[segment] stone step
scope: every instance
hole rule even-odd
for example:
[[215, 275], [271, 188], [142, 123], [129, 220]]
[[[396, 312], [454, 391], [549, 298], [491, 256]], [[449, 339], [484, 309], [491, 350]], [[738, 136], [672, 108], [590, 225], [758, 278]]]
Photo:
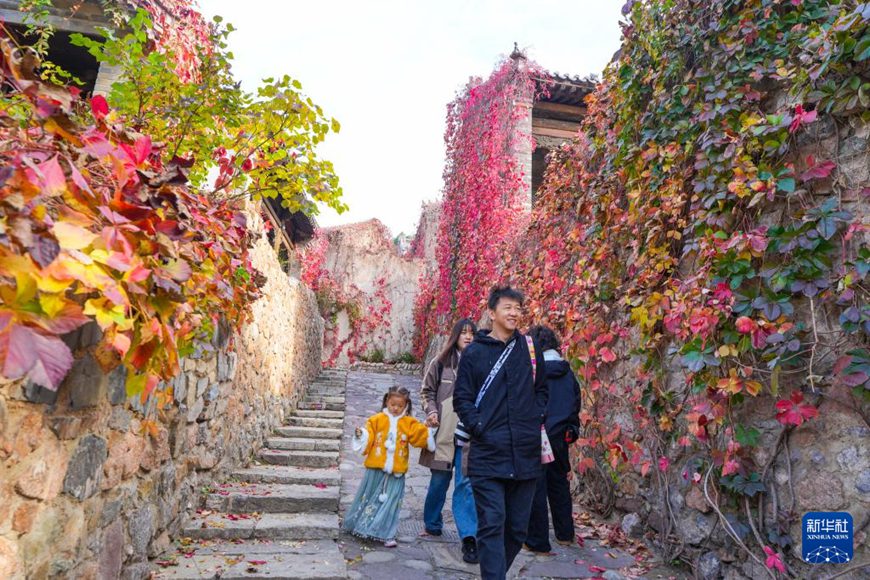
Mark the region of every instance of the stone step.
[[337, 387], [344, 388], [347, 384], [347, 379], [319, 379], [314, 381], [307, 386], [312, 387]]
[[220, 539], [225, 540], [248, 539], [295, 540], [337, 539], [339, 532], [338, 514], [312, 513], [299, 513], [297, 514], [264, 514], [257, 516], [239, 517], [232, 514], [223, 514], [195, 515], [182, 530], [182, 536], [197, 539]]
[[330, 486], [340, 485], [341, 481], [340, 472], [336, 469], [313, 469], [290, 466], [260, 465], [234, 471], [232, 477], [239, 481], [255, 483], [304, 484], [324, 484]]
[[341, 442], [339, 439], [329, 439], [323, 440], [311, 438], [283, 437], [271, 437], [266, 439], [266, 446], [272, 449], [291, 450], [318, 451], [339, 451]]
[[343, 419], [323, 418], [303, 416], [289, 416], [286, 422], [291, 426], [296, 426], [317, 428], [343, 429]]
[[231, 483], [220, 485], [206, 500], [207, 509], [236, 514], [243, 514], [256, 512], [263, 513], [337, 512], [339, 505], [339, 487], [320, 484], [301, 485], [297, 484], [252, 484]]
[[304, 417], [326, 418], [333, 419], [343, 419], [345, 414], [344, 411], [338, 410], [312, 410], [298, 409], [293, 412], [293, 416]]
[[292, 438], [311, 438], [321, 440], [341, 439], [343, 433], [341, 429], [320, 428], [316, 427], [288, 426], [277, 427], [275, 431], [280, 436]]
[[329, 540], [320, 540], [301, 542], [280, 541], [272, 542], [262, 542], [247, 540], [240, 540], [235, 542], [216, 542], [197, 548], [192, 556], [177, 559], [178, 565], [156, 570], [156, 578], [170, 580], [216, 579], [269, 578], [281, 580], [287, 579], [314, 580], [344, 580], [347, 576], [346, 562], [336, 542]]
[[301, 467], [314, 467], [318, 468], [329, 467], [334, 467], [338, 465], [339, 457], [339, 453], [331, 451], [292, 451], [272, 449], [265, 449], [260, 451], [259, 458], [264, 462], [275, 465], [287, 465]]
[[304, 400], [297, 403], [297, 410], [318, 410], [339, 411], [343, 412], [345, 409], [345, 402], [326, 402], [314, 400]]
[[343, 395], [341, 396], [326, 395], [322, 396], [314, 396], [310, 394], [306, 394], [301, 401], [306, 402], [334, 403], [344, 404], [347, 400]]
[[347, 397], [345, 397], [344, 391], [305, 391], [305, 396], [301, 398], [304, 401], [329, 401], [339, 403], [347, 402]]

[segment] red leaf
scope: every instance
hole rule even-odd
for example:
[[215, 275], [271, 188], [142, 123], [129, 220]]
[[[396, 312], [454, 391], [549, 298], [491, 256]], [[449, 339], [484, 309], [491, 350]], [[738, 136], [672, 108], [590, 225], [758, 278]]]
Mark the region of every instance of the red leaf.
[[859, 372], [843, 375], [840, 377], [842, 382], [847, 386], [854, 387], [862, 385], [867, 382], [868, 376], [866, 373], [859, 371]]
[[750, 318], [745, 316], [740, 316], [737, 320], [735, 325], [737, 330], [742, 334], [747, 334], [753, 331], [756, 327], [756, 323]]
[[786, 573], [786, 569], [781, 559], [780, 555], [768, 546], [764, 546], [764, 551], [766, 555], [765, 565], [771, 569], [775, 569], [782, 573]]
[[263, 560], [249, 560], [247, 561], [249, 564], [256, 565], [263, 565], [267, 563], [267, 561]]
[[25, 326], [14, 325], [8, 333], [0, 334], [0, 354], [4, 354], [3, 375], [8, 378], [14, 379], [26, 376], [35, 383], [50, 390], [55, 391], [73, 364], [73, 358], [69, 348], [64, 342], [55, 336], [44, 336]]
[[173, 279], [179, 282], [184, 282], [190, 278], [192, 271], [190, 265], [182, 259], [174, 259], [167, 264], [161, 269]]
[[150, 137], [146, 136], [142, 136], [136, 140], [133, 146], [125, 144], [121, 144], [122, 149], [133, 163], [137, 167], [144, 163], [148, 158], [152, 150], [152, 143]]
[[823, 179], [829, 176], [836, 167], [836, 164], [832, 161], [828, 160], [819, 164], [814, 164], [814, 160], [811, 156], [807, 158], [808, 168], [800, 177], [803, 181], [809, 181], [815, 179]]
[[91, 100], [91, 109], [93, 114], [95, 118], [100, 119], [104, 118], [109, 112], [109, 107], [107, 102], [104, 96], [100, 95], [95, 95]]
[[818, 415], [818, 409], [812, 405], [803, 403], [803, 394], [799, 391], [794, 391], [789, 400], [781, 400], [776, 403], [777, 414], [776, 415], [777, 420], [784, 425], [790, 425], [799, 426], [804, 422]]
[[599, 573], [604, 572], [608, 569], [598, 566], [589, 566], [589, 570], [592, 572]]
[[38, 165], [39, 174], [39, 181], [44, 194], [51, 196], [58, 196], [63, 194], [67, 188], [66, 177], [58, 161], [57, 155], [48, 160]]
[[833, 374], [837, 375], [841, 373], [852, 361], [852, 357], [849, 355], [844, 355], [839, 357], [835, 363], [833, 369]]

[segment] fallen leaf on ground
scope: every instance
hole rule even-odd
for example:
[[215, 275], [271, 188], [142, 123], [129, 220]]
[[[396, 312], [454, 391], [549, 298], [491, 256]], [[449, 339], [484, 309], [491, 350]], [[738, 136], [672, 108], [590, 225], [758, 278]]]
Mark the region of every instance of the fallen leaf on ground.
[[159, 560], [155, 563], [159, 566], [162, 567], [178, 566], [178, 562], [174, 560]]

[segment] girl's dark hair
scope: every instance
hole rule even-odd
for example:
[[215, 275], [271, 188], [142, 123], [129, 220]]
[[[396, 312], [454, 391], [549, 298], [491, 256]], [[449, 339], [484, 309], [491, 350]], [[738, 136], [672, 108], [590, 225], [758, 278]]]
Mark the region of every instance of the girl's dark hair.
[[487, 303], [489, 310], [495, 310], [498, 304], [499, 300], [503, 298], [516, 301], [522, 306], [524, 302], [524, 295], [518, 290], [513, 288], [509, 285], [500, 286], [496, 285], [490, 291]]
[[538, 345], [542, 351], [549, 350], [559, 350], [561, 346], [559, 339], [553, 330], [547, 326], [543, 325], [536, 325], [529, 328], [528, 333]]
[[405, 386], [393, 385], [389, 389], [384, 395], [382, 402], [381, 409], [386, 408], [388, 399], [393, 396], [401, 396], [405, 398], [407, 403], [406, 406], [406, 414], [410, 416], [412, 413], [412, 406], [411, 393]]
[[437, 357], [438, 362], [444, 365], [448, 365], [452, 357], [460, 336], [466, 327], [470, 327], [473, 333], [477, 333], [477, 328], [474, 322], [469, 318], [463, 318], [454, 324], [448, 339], [444, 347]]

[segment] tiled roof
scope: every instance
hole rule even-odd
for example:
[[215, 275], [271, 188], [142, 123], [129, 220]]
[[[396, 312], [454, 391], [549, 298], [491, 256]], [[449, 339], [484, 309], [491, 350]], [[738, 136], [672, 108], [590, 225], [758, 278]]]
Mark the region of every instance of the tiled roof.
[[549, 93], [549, 97], [542, 97], [539, 101], [579, 106], [583, 105], [585, 97], [593, 91], [596, 85], [594, 80], [581, 78], [577, 76], [564, 75], [559, 73], [551, 73], [549, 82], [543, 81], [539, 81], [546, 85]]

